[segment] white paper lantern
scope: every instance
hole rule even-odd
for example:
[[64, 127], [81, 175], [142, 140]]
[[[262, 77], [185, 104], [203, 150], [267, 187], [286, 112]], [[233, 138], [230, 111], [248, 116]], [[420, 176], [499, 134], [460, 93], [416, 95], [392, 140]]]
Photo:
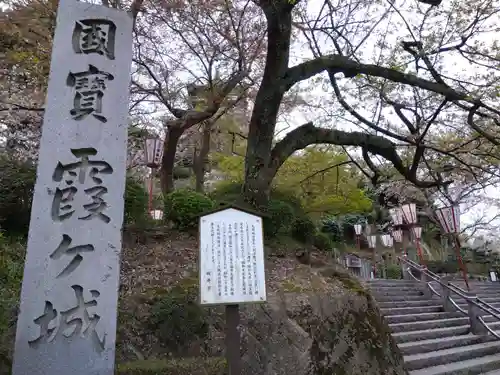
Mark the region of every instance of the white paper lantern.
[[148, 167], [153, 168], [158, 168], [161, 163], [162, 158], [163, 154], [163, 141], [159, 137], [155, 136], [151, 136], [145, 139], [145, 150], [144, 154], [145, 158], [145, 163]]
[[377, 236], [373, 235], [369, 236], [368, 235], [367, 239], [369, 247], [369, 248], [374, 249], [376, 246], [376, 242]]
[[393, 239], [391, 235], [389, 234], [384, 234], [380, 236], [381, 238], [382, 244], [386, 247], [392, 247], [393, 245]]
[[360, 224], [355, 224], [354, 226], [355, 234], [359, 236], [360, 234], [361, 236], [362, 230], [362, 225]]
[[389, 210], [389, 212], [390, 214], [394, 225], [402, 225], [403, 223], [403, 212], [401, 208], [393, 208]]
[[416, 206], [413, 202], [412, 204], [407, 204], [402, 206], [402, 210], [404, 219], [408, 224], [416, 224], [417, 220]]
[[455, 206], [451, 207], [447, 207], [436, 210], [436, 216], [437, 216], [441, 226], [447, 234], [453, 233], [458, 234], [460, 231], [460, 213], [459, 206]]
[[393, 237], [395, 241], [399, 243], [403, 241], [403, 234], [402, 230], [394, 230], [396, 231], [392, 231], [392, 237]]
[[422, 232], [422, 227], [420, 227], [416, 226], [411, 229], [415, 239], [418, 240], [422, 239], [421, 238]]

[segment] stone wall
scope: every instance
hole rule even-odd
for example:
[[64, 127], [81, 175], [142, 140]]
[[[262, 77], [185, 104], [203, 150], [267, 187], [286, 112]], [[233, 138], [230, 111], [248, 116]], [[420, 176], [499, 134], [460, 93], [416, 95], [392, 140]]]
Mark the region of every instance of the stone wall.
[[336, 282], [341, 281], [341, 286], [331, 293], [309, 291], [293, 293], [282, 293], [271, 296], [267, 304], [242, 307], [242, 345], [244, 368], [242, 375], [400, 375], [407, 374], [404, 369], [402, 356], [391, 336], [388, 327], [382, 320], [379, 310], [371, 296], [355, 279], [332, 268], [328, 268], [320, 271], [327, 278], [331, 278]]

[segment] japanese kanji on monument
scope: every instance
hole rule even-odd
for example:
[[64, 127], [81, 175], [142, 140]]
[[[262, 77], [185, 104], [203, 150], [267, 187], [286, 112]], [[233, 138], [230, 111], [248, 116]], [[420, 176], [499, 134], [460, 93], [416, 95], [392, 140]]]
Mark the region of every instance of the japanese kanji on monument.
[[59, 5], [40, 149], [36, 183], [34, 193], [14, 356], [13, 375], [112, 375], [114, 371], [119, 265], [123, 216], [127, 138], [128, 92], [132, 52], [132, 19], [129, 13], [73, 0], [60, 0]]

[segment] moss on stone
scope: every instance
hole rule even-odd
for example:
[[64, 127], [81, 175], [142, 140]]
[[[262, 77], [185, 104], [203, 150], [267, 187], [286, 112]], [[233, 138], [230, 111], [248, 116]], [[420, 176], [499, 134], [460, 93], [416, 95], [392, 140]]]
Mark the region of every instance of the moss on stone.
[[284, 280], [281, 284], [281, 288], [283, 292], [292, 293], [299, 293], [304, 291], [303, 287], [294, 283], [290, 280]]
[[341, 271], [332, 267], [328, 267], [319, 271], [320, 274], [325, 277], [334, 279], [340, 282], [346, 289], [366, 298], [371, 298], [370, 292], [366, 290], [357, 279], [349, 275], [347, 272]]
[[326, 375], [371, 374], [398, 375], [404, 373], [401, 354], [391, 336], [388, 328], [383, 322], [379, 312], [371, 297], [366, 298], [362, 297], [359, 300], [348, 298], [341, 313], [330, 316], [319, 325], [310, 333], [314, 340], [311, 347], [311, 361], [315, 375]]
[[208, 334], [207, 311], [198, 304], [198, 298], [199, 292], [198, 279], [194, 278], [187, 278], [180, 281], [165, 294], [157, 297], [151, 307], [151, 314], [146, 324], [150, 330], [154, 331], [161, 345], [174, 353], [180, 354], [188, 350], [191, 343], [205, 339]]
[[118, 375], [223, 375], [227, 373], [226, 367], [226, 362], [224, 358], [204, 358], [198, 357], [196, 358], [187, 358], [171, 360], [164, 360], [154, 359], [130, 362], [118, 365], [115, 374]]

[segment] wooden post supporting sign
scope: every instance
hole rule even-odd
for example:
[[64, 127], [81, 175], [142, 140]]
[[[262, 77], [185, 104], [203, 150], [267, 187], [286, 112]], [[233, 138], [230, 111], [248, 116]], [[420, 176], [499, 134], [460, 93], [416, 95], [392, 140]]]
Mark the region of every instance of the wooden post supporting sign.
[[240, 375], [242, 370], [241, 363], [240, 340], [241, 342], [239, 327], [240, 322], [239, 305], [227, 305], [225, 313], [226, 315], [226, 336], [225, 340], [226, 348], [226, 358], [228, 365], [230, 375]]

